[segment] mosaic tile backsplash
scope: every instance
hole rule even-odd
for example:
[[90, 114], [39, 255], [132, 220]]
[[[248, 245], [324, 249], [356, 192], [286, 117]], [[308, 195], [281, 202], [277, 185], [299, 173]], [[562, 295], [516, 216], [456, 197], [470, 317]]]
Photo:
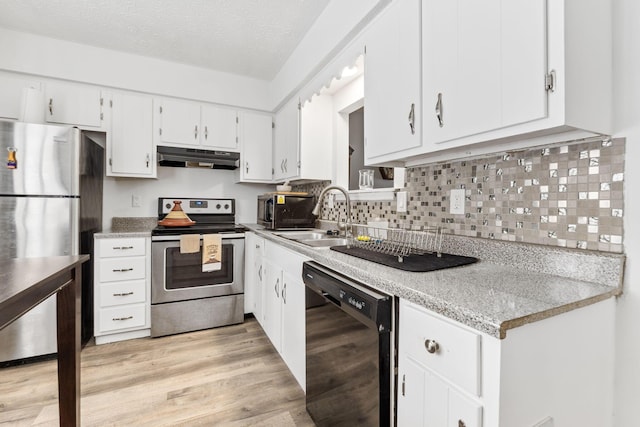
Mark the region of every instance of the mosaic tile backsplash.
[[[395, 201], [352, 202], [353, 221], [360, 224], [376, 218], [388, 219], [391, 227], [417, 229], [427, 226], [443, 226], [458, 235], [619, 253], [623, 252], [623, 197], [625, 139], [605, 139], [594, 141], [556, 144], [542, 148], [508, 152], [488, 157], [407, 168], [405, 186], [408, 193], [407, 213], [397, 213]], [[465, 189], [465, 215], [449, 213], [449, 193], [451, 189]], [[332, 210], [325, 199], [321, 218], [333, 221], [346, 216], [345, 202], [336, 203]], [[297, 186], [296, 189], [318, 195], [327, 182]]]

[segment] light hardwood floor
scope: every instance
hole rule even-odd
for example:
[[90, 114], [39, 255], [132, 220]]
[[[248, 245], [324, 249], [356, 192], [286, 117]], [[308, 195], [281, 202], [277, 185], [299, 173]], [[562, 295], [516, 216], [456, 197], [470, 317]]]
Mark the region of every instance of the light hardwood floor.
[[[82, 426], [275, 426], [314, 426], [305, 409], [304, 394], [256, 321], [252, 317], [242, 324], [160, 338], [146, 338], [83, 348], [81, 356], [81, 414]], [[22, 366], [0, 369], [0, 426], [58, 426], [56, 364], [54, 360]]]

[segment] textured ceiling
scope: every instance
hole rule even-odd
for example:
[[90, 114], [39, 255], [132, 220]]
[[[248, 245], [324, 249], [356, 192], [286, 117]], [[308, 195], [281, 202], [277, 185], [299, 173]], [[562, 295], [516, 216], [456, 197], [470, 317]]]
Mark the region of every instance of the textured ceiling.
[[0, 27], [141, 55], [267, 80], [273, 78], [330, 0], [0, 0]]

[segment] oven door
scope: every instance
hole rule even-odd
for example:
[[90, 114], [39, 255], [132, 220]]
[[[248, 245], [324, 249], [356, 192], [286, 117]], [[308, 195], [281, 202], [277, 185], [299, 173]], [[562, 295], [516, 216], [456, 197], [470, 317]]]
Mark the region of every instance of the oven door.
[[[180, 252], [180, 240], [161, 241], [152, 241], [152, 248], [151, 303], [155, 304], [237, 294], [242, 294], [244, 290], [243, 276], [244, 254], [244, 237], [236, 237], [237, 233], [234, 237], [221, 235], [222, 239], [222, 266], [220, 270], [209, 272], [202, 272], [202, 252], [184, 254]], [[202, 247], [202, 237], [200, 243]]]

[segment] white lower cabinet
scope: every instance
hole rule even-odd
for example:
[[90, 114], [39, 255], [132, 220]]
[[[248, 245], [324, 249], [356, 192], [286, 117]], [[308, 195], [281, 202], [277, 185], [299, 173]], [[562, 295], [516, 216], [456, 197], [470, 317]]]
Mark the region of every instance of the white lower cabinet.
[[505, 339], [495, 338], [432, 312], [401, 298], [399, 318], [397, 418], [399, 427], [425, 426], [434, 427], [456, 427], [567, 426], [596, 427], [612, 425], [612, 408], [610, 398], [613, 392], [613, 358], [612, 354], [615, 319], [615, 299], [610, 299], [509, 330]]
[[478, 400], [481, 385], [480, 368], [480, 335], [433, 317], [420, 308], [401, 300], [399, 328], [399, 373], [398, 414], [399, 426], [407, 426], [478, 427], [482, 426], [482, 405]]
[[307, 258], [269, 241], [264, 241], [265, 246], [264, 259], [262, 265], [264, 282], [262, 300], [262, 320], [261, 324], [268, 337], [302, 388], [305, 389], [305, 288], [302, 278], [302, 264]]
[[264, 245], [264, 239], [251, 232], [245, 233], [245, 290], [244, 295], [245, 307], [244, 314], [253, 313], [258, 322], [262, 325], [264, 320], [263, 317], [263, 295], [264, 279], [263, 269]]
[[97, 345], [127, 339], [149, 336], [150, 332], [150, 238], [140, 237], [131, 238], [96, 238], [95, 247], [94, 294], [94, 334]]

